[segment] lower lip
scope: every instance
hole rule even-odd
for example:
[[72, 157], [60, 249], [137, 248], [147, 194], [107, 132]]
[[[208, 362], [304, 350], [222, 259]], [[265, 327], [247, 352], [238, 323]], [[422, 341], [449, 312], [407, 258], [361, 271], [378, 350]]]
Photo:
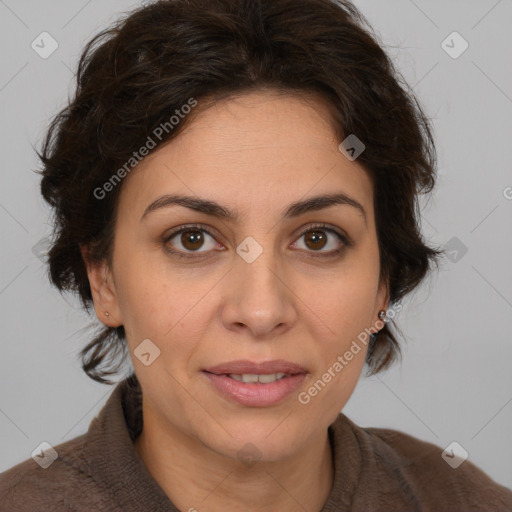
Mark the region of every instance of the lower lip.
[[231, 378], [226, 375], [220, 375], [204, 372], [212, 384], [225, 396], [245, 406], [262, 407], [275, 404], [283, 400], [292, 393], [297, 390], [302, 383], [306, 375], [305, 373], [297, 374], [283, 378], [274, 382], [265, 384], [259, 383], [244, 383]]

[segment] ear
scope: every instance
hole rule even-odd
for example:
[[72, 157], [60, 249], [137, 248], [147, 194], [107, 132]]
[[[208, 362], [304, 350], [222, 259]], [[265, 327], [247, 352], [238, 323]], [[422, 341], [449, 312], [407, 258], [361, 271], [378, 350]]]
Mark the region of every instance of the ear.
[[376, 298], [375, 304], [375, 308], [373, 316], [374, 322], [378, 319], [378, 315], [381, 310], [387, 311], [389, 307], [390, 297], [390, 291], [388, 282], [384, 282], [379, 285], [379, 287]]
[[[106, 261], [98, 263], [90, 263], [88, 256], [89, 248], [85, 245], [80, 245], [80, 249], [86, 267], [96, 315], [101, 322], [110, 327], [117, 327], [122, 325], [122, 318], [118, 303], [113, 277]], [[108, 312], [108, 317], [105, 313]]]

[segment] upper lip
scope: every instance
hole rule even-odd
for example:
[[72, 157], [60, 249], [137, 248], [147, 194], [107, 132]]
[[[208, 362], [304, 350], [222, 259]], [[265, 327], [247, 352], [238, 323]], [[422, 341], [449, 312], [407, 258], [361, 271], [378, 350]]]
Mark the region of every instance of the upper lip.
[[223, 363], [210, 367], [204, 369], [204, 371], [218, 375], [225, 374], [268, 374], [279, 373], [292, 374], [307, 373], [306, 369], [298, 364], [283, 360], [275, 360], [260, 362], [255, 362], [248, 360], [235, 360]]

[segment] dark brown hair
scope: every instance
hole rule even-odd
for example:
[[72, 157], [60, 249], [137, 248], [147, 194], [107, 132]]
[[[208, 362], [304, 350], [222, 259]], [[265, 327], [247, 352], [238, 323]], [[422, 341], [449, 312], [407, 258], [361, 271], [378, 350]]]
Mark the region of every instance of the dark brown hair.
[[[380, 257], [381, 280], [390, 282], [390, 303], [395, 304], [420, 284], [442, 251], [426, 246], [420, 232], [418, 194], [431, 192], [435, 182], [436, 152], [429, 122], [413, 94], [389, 58], [363, 15], [348, 0], [160, 0], [124, 14], [118, 21], [92, 38], [84, 49], [78, 65], [76, 93], [68, 105], [53, 119], [39, 154], [42, 164], [41, 194], [54, 210], [54, 233], [48, 260], [50, 281], [61, 291], [77, 292], [83, 306], [89, 313], [93, 298], [79, 245], [88, 245], [90, 262], [112, 261], [115, 213], [122, 183], [99, 200], [94, 193], [145, 144], [148, 136], [193, 97], [200, 103], [264, 88], [303, 95], [314, 94], [327, 101], [339, 140], [354, 133], [367, 147], [357, 160], [368, 171], [374, 186], [374, 205]], [[122, 326], [115, 328], [105, 327], [81, 350], [82, 368], [92, 379], [111, 384], [105, 377], [116, 373], [126, 356], [125, 332]], [[398, 342], [389, 322], [370, 338], [367, 362], [371, 374], [386, 368], [400, 353]], [[175, 138], [194, 118], [194, 111], [162, 135], [158, 146]]]

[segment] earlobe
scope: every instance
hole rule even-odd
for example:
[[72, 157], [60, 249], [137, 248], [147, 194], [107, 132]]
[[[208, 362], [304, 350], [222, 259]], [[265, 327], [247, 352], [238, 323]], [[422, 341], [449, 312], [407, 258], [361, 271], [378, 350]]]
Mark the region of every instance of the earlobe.
[[110, 327], [117, 327], [122, 325], [122, 321], [117, 298], [114, 282], [111, 271], [106, 261], [96, 262], [90, 262], [88, 255], [88, 247], [80, 244], [80, 248], [87, 272], [96, 315], [101, 322]]
[[[379, 306], [377, 310], [378, 311], [377, 315], [380, 320], [383, 320], [389, 308], [390, 300], [390, 294], [389, 283], [385, 282], [387, 283], [382, 283], [379, 289], [377, 304]], [[381, 313], [384, 312], [384, 314]]]

